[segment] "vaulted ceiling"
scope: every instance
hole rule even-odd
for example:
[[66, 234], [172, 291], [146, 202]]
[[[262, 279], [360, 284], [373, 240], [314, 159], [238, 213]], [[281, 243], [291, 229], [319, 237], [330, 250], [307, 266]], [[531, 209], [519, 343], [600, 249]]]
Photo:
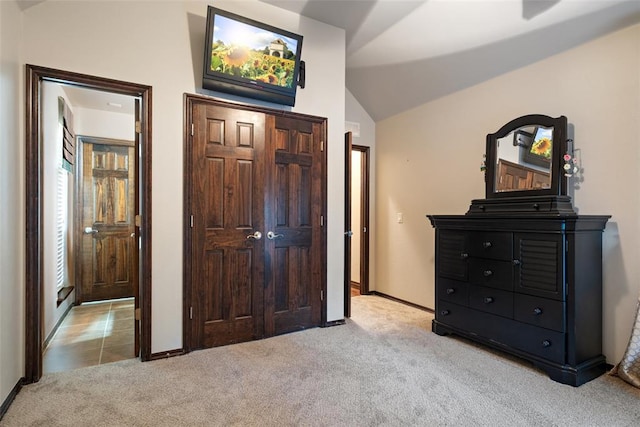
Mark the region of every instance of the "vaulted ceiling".
[[611, 32], [640, 22], [640, 0], [364, 0], [346, 1], [324, 0], [260, 0], [346, 30], [346, 86], [375, 121], [383, 119], [559, 53]]
[[[346, 86], [374, 120], [378, 121], [556, 54], [606, 34], [640, 22], [640, 0], [259, 0], [346, 30]], [[17, 0], [20, 7], [26, 9], [46, 0]], [[105, 106], [108, 100], [100, 99], [97, 106]]]

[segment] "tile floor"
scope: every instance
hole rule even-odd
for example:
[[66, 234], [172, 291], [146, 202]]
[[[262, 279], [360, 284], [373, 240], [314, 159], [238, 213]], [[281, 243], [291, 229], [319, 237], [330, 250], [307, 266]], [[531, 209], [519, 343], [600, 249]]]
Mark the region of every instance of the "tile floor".
[[64, 371], [134, 358], [134, 299], [123, 299], [92, 303], [88, 303], [73, 307], [69, 312], [45, 350], [43, 356], [43, 373]]

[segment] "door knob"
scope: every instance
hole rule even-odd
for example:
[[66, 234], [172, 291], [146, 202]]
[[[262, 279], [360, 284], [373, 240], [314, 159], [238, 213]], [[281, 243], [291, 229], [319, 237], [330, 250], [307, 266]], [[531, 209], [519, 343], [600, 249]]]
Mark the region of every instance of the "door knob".
[[247, 239], [251, 239], [260, 240], [262, 237], [262, 233], [259, 231], [257, 231], [252, 234], [246, 236]]
[[98, 233], [98, 230], [96, 230], [91, 227], [85, 227], [84, 232], [84, 234], [94, 234]]
[[283, 237], [283, 234], [277, 234], [272, 231], [268, 231], [267, 234], [267, 238], [271, 240], [273, 240], [279, 237]]

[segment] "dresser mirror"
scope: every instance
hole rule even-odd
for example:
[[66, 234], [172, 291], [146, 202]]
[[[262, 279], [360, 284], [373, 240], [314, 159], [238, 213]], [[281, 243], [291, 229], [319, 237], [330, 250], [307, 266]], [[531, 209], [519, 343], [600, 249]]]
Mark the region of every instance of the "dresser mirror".
[[486, 148], [486, 198], [534, 196], [557, 196], [566, 195], [566, 179], [562, 170], [562, 157], [567, 150], [567, 118], [563, 116], [555, 118], [544, 115], [526, 115], [513, 120], [501, 127], [497, 132], [487, 135]]

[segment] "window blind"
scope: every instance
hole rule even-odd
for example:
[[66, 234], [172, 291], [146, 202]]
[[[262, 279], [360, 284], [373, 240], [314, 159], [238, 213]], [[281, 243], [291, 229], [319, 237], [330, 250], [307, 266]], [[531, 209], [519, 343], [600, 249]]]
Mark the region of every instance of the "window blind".
[[68, 217], [67, 211], [68, 199], [68, 172], [62, 168], [58, 168], [57, 172], [56, 193], [56, 287], [59, 291], [65, 284], [65, 272], [66, 256]]
[[59, 97], [59, 109], [60, 121], [62, 125], [62, 161], [63, 167], [71, 172], [75, 163], [75, 135], [73, 131], [73, 115], [63, 97]]

